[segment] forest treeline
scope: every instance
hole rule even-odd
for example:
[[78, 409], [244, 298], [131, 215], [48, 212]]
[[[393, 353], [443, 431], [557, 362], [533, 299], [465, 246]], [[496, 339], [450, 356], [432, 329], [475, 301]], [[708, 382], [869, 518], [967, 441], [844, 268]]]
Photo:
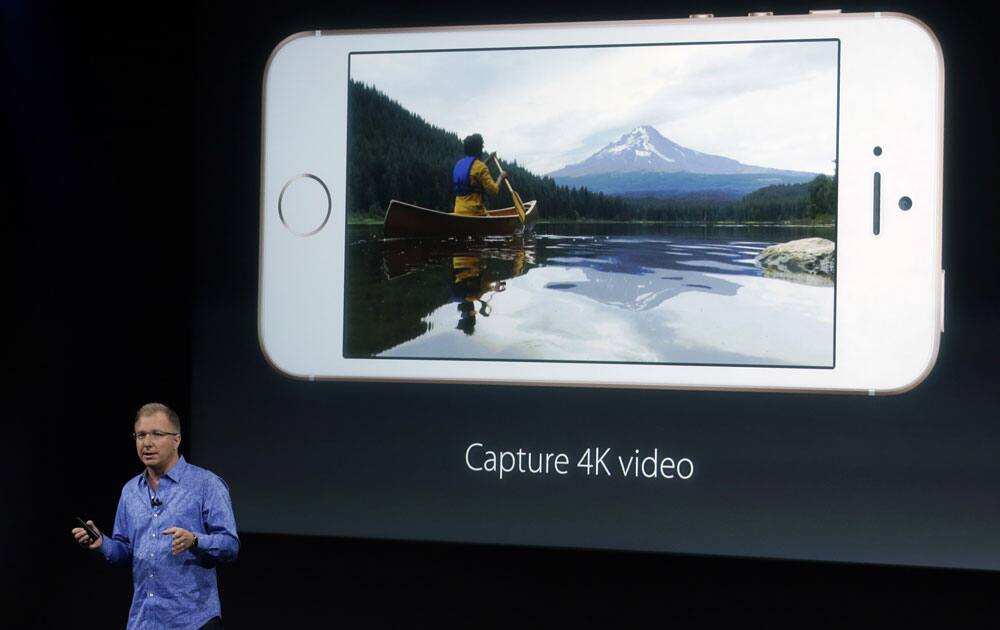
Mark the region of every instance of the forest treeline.
[[[351, 219], [381, 219], [390, 200], [394, 199], [433, 209], [450, 211], [454, 203], [451, 187], [451, 169], [463, 155], [461, 139], [454, 133], [431, 125], [370, 85], [351, 81], [349, 89], [347, 205]], [[695, 222], [740, 221], [773, 222], [803, 220], [814, 222], [832, 222], [836, 206], [836, 180], [821, 174], [809, 183], [765, 187], [734, 201], [694, 195], [671, 199], [620, 197], [559, 185], [552, 178], [531, 173], [514, 161], [503, 161], [514, 187], [524, 200], [538, 199], [540, 220], [691, 221]], [[503, 188], [499, 197], [486, 200], [489, 208], [512, 206], [509, 193]], [[491, 139], [486, 137], [487, 149]]]

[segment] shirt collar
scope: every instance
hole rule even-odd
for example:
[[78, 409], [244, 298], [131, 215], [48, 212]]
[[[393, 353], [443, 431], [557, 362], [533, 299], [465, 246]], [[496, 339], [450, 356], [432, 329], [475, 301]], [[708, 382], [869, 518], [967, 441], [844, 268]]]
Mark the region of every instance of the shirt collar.
[[178, 460], [163, 476], [171, 479], [172, 481], [179, 482], [189, 466], [182, 454]]
[[[181, 455], [176, 463], [166, 472], [160, 478], [167, 478], [176, 483], [179, 483], [181, 478], [189, 467], [190, 466], [186, 461], [183, 455]], [[148, 482], [145, 469], [139, 476], [139, 482], [140, 486], [148, 484]]]

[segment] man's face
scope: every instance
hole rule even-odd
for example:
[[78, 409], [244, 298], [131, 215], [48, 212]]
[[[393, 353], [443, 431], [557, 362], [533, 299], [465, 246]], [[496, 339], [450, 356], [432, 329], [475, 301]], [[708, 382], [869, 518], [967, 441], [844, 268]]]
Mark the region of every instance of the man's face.
[[172, 461], [176, 457], [180, 439], [180, 435], [163, 435], [163, 437], [156, 437], [156, 433], [164, 434], [177, 432], [164, 412], [158, 412], [140, 417], [135, 424], [135, 434], [146, 434], [144, 438], [135, 440], [138, 456], [144, 465], [155, 468]]

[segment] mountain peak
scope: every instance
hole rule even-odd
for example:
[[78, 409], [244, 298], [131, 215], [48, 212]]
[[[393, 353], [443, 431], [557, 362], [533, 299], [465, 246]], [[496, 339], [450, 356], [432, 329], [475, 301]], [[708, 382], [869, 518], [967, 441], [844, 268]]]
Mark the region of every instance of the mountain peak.
[[630, 134], [660, 135], [658, 131], [654, 127], [650, 125], [640, 125], [633, 128]]
[[725, 174], [758, 173], [772, 170], [742, 164], [735, 160], [722, 156], [706, 154], [680, 145], [667, 138], [651, 125], [643, 124], [636, 126], [583, 161], [570, 165], [549, 174], [554, 177], [576, 177], [594, 174], [646, 172], [668, 173], [673, 172], [686, 172], [700, 174]]
[[622, 137], [619, 141], [626, 138], [643, 138], [651, 142], [662, 141], [671, 142], [654, 127], [650, 125], [640, 125], [635, 127], [628, 133], [622, 136]]
[[623, 135], [619, 140], [619, 142], [627, 138], [642, 138], [648, 140], [659, 139], [664, 138], [657, 129], [650, 125], [640, 125], [635, 127], [629, 132]]
[[[664, 150], [669, 152], [677, 146], [665, 138], [654, 128], [648, 125], [640, 125], [623, 135], [616, 141], [607, 146], [592, 157], [607, 156], [614, 156], [636, 158], [649, 158], [653, 164], [659, 159], [668, 163], [676, 162], [676, 156], [665, 155]], [[659, 170], [655, 167], [648, 170]]]

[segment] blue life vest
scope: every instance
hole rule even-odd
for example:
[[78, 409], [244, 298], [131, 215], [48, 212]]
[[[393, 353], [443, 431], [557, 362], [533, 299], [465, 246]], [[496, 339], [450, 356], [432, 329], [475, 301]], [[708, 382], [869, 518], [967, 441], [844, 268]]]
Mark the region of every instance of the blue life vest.
[[453, 193], [457, 196], [483, 192], [482, 186], [473, 186], [470, 177], [472, 165], [477, 158], [472, 156], [467, 156], [457, 162], [453, 170], [452, 185]]

